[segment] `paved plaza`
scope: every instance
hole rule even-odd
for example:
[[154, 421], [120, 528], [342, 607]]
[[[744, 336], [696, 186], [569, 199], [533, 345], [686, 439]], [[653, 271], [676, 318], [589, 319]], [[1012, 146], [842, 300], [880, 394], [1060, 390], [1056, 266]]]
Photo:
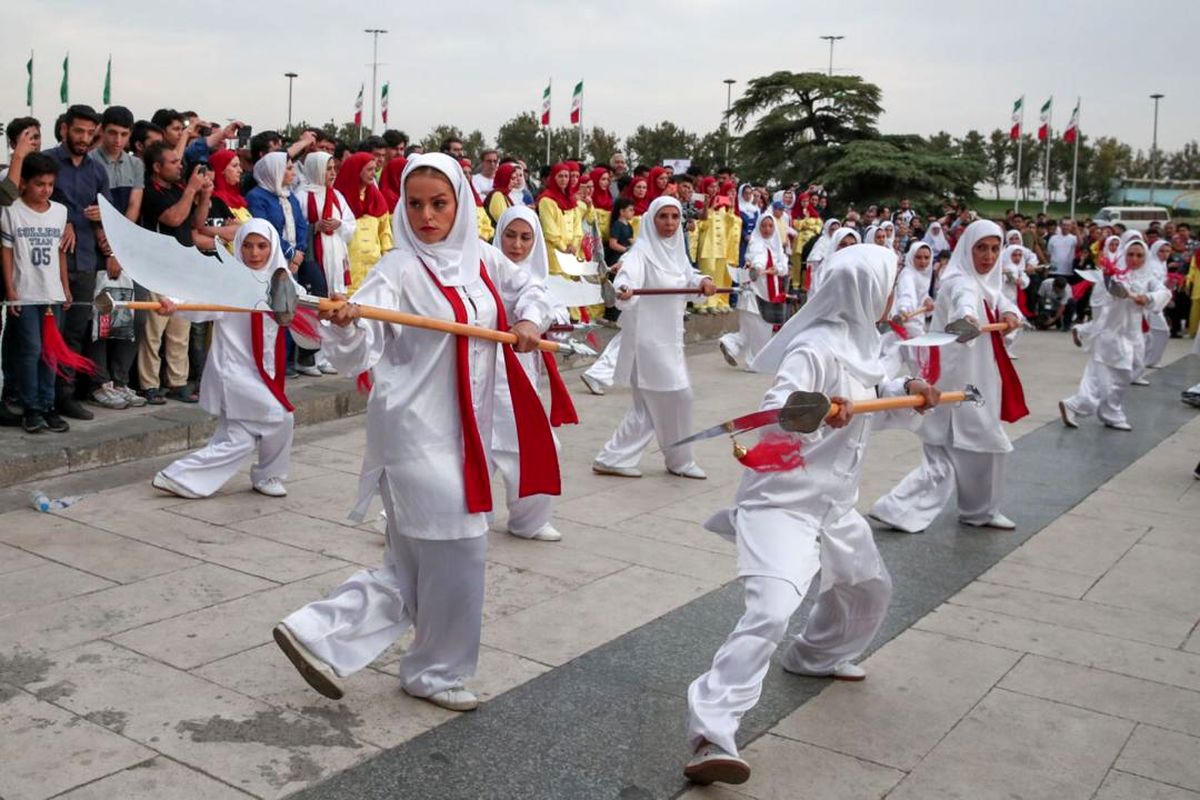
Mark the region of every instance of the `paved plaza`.
[[[659, 455], [646, 454], [641, 481], [594, 476], [589, 463], [629, 405], [627, 391], [587, 396], [575, 372], [566, 373], [584, 424], [562, 429], [565, 490], [555, 513], [562, 543], [520, 541], [505, 534], [501, 510], [490, 535], [482, 658], [473, 686], [485, 702], [476, 713], [456, 715], [401, 693], [396, 675], [405, 642], [348, 682], [344, 701], [331, 702], [310, 691], [271, 641], [271, 628], [284, 614], [327, 591], [360, 567], [380, 565], [384, 539], [374, 523], [356, 526], [345, 519], [356, 492], [364, 435], [362, 416], [299, 428], [286, 501], [255, 495], [244, 476], [209, 500], [185, 501], [154, 492], [148, 480], [169, 458], [148, 459], [38, 482], [51, 495], [89, 492], [62, 512], [39, 514], [24, 506], [29, 486], [6, 491], [0, 538], [0, 794], [4, 800], [319, 798], [719, 799], [788, 798], [1200, 800], [1200, 483], [1190, 474], [1200, 456], [1200, 414], [1179, 402], [1179, 390], [1200, 380], [1200, 358], [1185, 355], [1192, 342], [1171, 341], [1166, 366], [1127, 398], [1133, 433], [1109, 432], [1093, 420], [1070, 432], [1059, 424], [1055, 402], [1073, 391], [1086, 358], [1060, 333], [1025, 334], [1018, 363], [1032, 414], [1009, 431], [1016, 441], [1004, 511], [1020, 525], [1015, 533], [961, 529], [947, 512], [924, 535], [877, 534], [897, 587], [893, 606], [858, 685], [789, 676], [773, 666], [760, 705], [745, 719], [740, 741], [754, 771], [750, 783], [730, 788], [689, 788], [682, 779], [686, 686], [706, 665], [742, 610], [731, 547], [699, 524], [731, 499], [741, 471], [725, 439], [705, 443], [696, 452], [710, 479], [692, 482], [666, 475]], [[729, 369], [710, 343], [689, 348], [697, 429], [755, 408], [769, 378]], [[859, 509], [893, 486], [919, 459], [919, 442], [910, 432], [890, 431], [872, 437]]]

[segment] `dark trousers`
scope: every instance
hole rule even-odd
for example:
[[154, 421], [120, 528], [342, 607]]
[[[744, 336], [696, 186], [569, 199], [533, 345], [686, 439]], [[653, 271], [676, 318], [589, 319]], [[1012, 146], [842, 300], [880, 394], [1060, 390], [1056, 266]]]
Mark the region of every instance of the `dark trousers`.
[[[69, 277], [69, 285], [73, 301], [71, 308], [62, 313], [60, 320], [60, 331], [67, 347], [75, 353], [86, 354], [90, 348], [91, 342], [93, 307], [92, 303], [95, 291], [96, 272], [70, 272]], [[88, 380], [77, 381], [77, 376], [73, 370], [63, 367], [63, 374], [57, 377], [57, 390], [59, 398], [76, 397], [88, 389]]]
[[86, 355], [96, 363], [97, 371], [93, 381], [97, 384], [103, 384], [111, 382], [119, 386], [129, 386], [130, 372], [137, 353], [137, 344], [134, 340], [114, 339], [95, 339], [90, 345]]
[[207, 356], [212, 326], [212, 322], [197, 323], [193, 322], [190, 328], [189, 334], [188, 353], [189, 363], [188, 367], [189, 377], [189, 382], [196, 386], [200, 383]]
[[4, 345], [4, 357], [6, 368], [11, 364], [16, 391], [24, 410], [46, 412], [53, 409], [55, 398], [55, 375], [42, 359], [42, 323], [48, 307], [53, 314], [57, 324], [61, 322], [62, 313], [59, 306], [21, 306], [19, 316], [8, 315]]

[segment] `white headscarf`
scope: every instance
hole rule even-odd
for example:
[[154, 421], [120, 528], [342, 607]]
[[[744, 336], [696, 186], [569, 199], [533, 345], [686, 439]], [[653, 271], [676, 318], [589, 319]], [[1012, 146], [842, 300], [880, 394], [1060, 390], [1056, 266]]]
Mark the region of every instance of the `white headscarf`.
[[896, 276], [896, 260], [894, 252], [876, 245], [856, 245], [830, 255], [822, 270], [828, 274], [823, 290], [790, 319], [753, 360], [751, 368], [759, 372], [775, 372], [796, 344], [814, 344], [831, 353], [855, 379], [867, 386], [877, 385], [885, 376], [886, 370], [880, 359], [880, 337], [875, 324], [883, 313]]
[[[904, 259], [904, 268], [911, 269], [923, 275], [928, 275], [933, 267], [934, 261], [934, 253], [932, 248], [927, 242], [921, 241], [913, 241], [910, 245]], [[930, 251], [930, 258], [924, 269], [917, 267], [915, 263], [915, 255], [920, 248], [924, 248]]]
[[[392, 227], [396, 249], [420, 261], [435, 273], [443, 286], [461, 286], [475, 279], [481, 261], [474, 195], [459, 163], [445, 153], [417, 154], [408, 159], [401, 178], [401, 192], [398, 208], [402, 210], [392, 215]], [[423, 244], [412, 229], [405, 211], [405, 188], [408, 178], [414, 170], [422, 167], [434, 168], [448, 179], [455, 193], [457, 208], [452, 228], [446, 238], [434, 244]]]
[[263, 156], [253, 167], [253, 176], [258, 186], [276, 196], [279, 202], [284, 220], [283, 238], [298, 247], [304, 244], [296, 241], [295, 221], [290, 200], [290, 187], [283, 184], [289, 158], [286, 152], [276, 151]]
[[1011, 246], [1023, 246], [1023, 240], [1021, 232], [1014, 229], [1009, 229], [1005, 234], [1005, 244]]
[[[862, 238], [862, 243], [871, 244], [876, 244], [875, 237], [882, 226], [873, 224], [867, 228]], [[884, 235], [885, 243], [887, 242], [887, 235], [885, 231]]]
[[325, 172], [332, 155], [321, 151], [315, 151], [307, 155], [301, 165], [301, 172], [305, 185], [305, 189], [325, 189]]
[[942, 231], [942, 226], [940, 222], [934, 221], [928, 226], [923, 241], [929, 244], [933, 250], [935, 256], [940, 252], [950, 249], [950, 245]]
[[527, 270], [541, 281], [545, 281], [549, 274], [548, 256], [543, 232], [537, 214], [528, 207], [521, 205], [514, 205], [505, 210], [497, 222], [492, 244], [503, 251], [502, 240], [504, 232], [513, 221], [522, 220], [530, 226], [533, 236], [534, 243], [530, 252], [523, 261], [514, 263]]
[[894, 248], [895, 227], [894, 223], [889, 220], [883, 220], [878, 226], [885, 231], [886, 242], [886, 246], [890, 248]]
[[834, 265], [830, 260], [839, 250], [840, 245], [846, 238], [853, 237], [855, 246], [862, 242], [856, 229], [848, 227], [841, 227], [832, 236], [821, 267], [817, 269], [811, 282], [809, 292], [810, 296], [817, 291], [821, 290], [827, 282], [829, 271]]
[[1144, 236], [1139, 230], [1133, 229], [1129, 229], [1119, 236], [1122, 246], [1127, 245], [1130, 241], [1137, 240], [1145, 241]]
[[1150, 265], [1154, 273], [1160, 280], [1165, 282], [1168, 269], [1167, 258], [1160, 258], [1158, 254], [1161, 248], [1165, 248], [1169, 251], [1172, 250], [1172, 245], [1167, 239], [1161, 239], [1150, 248], [1149, 259]]
[[950, 280], [960, 280], [975, 281], [981, 289], [982, 297], [995, 311], [1003, 285], [1002, 265], [1000, 261], [985, 275], [979, 275], [974, 266], [972, 249], [977, 242], [985, 238], [994, 237], [1003, 242], [1003, 232], [997, 224], [989, 220], [977, 220], [966, 227], [955, 246], [949, 262], [941, 276], [942, 286], [946, 286]]
[[664, 273], [685, 274], [691, 270], [684, 243], [682, 222], [672, 237], [665, 239], [660, 236], [654, 223], [655, 216], [665, 207], [672, 206], [682, 213], [681, 205], [677, 199], [662, 194], [652, 202], [643, 216], [640, 232], [629, 252], [638, 256], [645, 262], [647, 270], [656, 269]]
[[273, 276], [277, 269], [287, 269], [287, 263], [282, 251], [282, 246], [278, 233], [272, 224], [265, 219], [253, 218], [246, 221], [239, 226], [233, 241], [233, 257], [242, 264], [241, 249], [244, 241], [250, 234], [257, 234], [268, 240], [271, 247], [271, 252], [269, 260], [266, 266], [254, 271], [266, 277]]
[[741, 214], [751, 216], [759, 214], [760, 208], [753, 199], [746, 200], [743, 197], [744, 190], [750, 189], [753, 194], [753, 186], [749, 183], [744, 183], [739, 186], [737, 191], [738, 209]]
[[[1024, 272], [1027, 265], [1025, 248], [1020, 245], [1009, 245], [1004, 247], [1000, 255], [1000, 266], [1007, 272], [1020, 274]], [[1013, 262], [1011, 257], [1014, 252], [1019, 254], [1020, 258], [1018, 262]]]
[[[780, 222], [771, 215], [764, 214], [757, 221], [754, 231], [747, 244], [744, 261], [747, 266], [760, 258], [765, 262], [767, 252], [770, 252], [773, 265], [781, 274], [785, 271], [786, 259], [778, 232]], [[765, 235], [762, 230], [762, 225], [769, 216], [774, 221], [777, 230], [769, 236]]]

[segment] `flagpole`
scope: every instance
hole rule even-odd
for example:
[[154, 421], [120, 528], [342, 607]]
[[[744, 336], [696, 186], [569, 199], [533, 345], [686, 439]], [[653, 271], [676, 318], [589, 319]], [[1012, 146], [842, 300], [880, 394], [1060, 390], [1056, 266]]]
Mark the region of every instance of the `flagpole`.
[[33, 82], [33, 73], [34, 51], [32, 48], [30, 54], [30, 64], [28, 77], [29, 85], [28, 99], [29, 115], [30, 117], [34, 117], [34, 109], [32, 88]]
[[1045, 152], [1044, 183], [1043, 208], [1043, 213], [1046, 213], [1048, 209], [1050, 186], [1050, 151], [1052, 135], [1053, 96], [1050, 97], [1050, 107], [1047, 115], [1046, 122], [1047, 130]]
[[[547, 113], [546, 136], [547, 144], [546, 165], [549, 166], [551, 162], [551, 127], [549, 115]], [[547, 91], [550, 92], [552, 100], [552, 77], [548, 79]]]
[[1076, 200], [1078, 157], [1080, 140], [1079, 119], [1080, 121], [1081, 98], [1077, 96], [1077, 103], [1073, 121], [1074, 141], [1074, 148], [1072, 174], [1071, 200], [1070, 205], [1070, 218], [1075, 219]]
[[1024, 125], [1024, 110], [1025, 112], [1024, 95], [1021, 98], [1021, 116], [1017, 135], [1018, 146], [1016, 164], [1016, 197], [1014, 203], [1014, 213], [1019, 212], [1019, 207], [1021, 196], [1021, 177]]
[[[583, 142], [583, 106], [582, 91], [580, 97], [578, 132], [577, 156], [582, 162], [583, 156], [583, 152], [582, 148]], [[582, 78], [580, 82], [582, 85]]]

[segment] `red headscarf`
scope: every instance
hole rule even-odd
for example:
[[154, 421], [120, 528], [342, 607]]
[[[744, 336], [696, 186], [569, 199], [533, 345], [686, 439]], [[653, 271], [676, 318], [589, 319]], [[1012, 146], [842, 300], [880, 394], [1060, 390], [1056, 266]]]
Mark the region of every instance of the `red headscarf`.
[[544, 197], [553, 200], [563, 212], [575, 209], [575, 204], [570, 198], [569, 194], [572, 190], [568, 189], [566, 193], [559, 189], [556, 180], [558, 174], [570, 171], [567, 163], [560, 163], [553, 166], [546, 180], [545, 187], [537, 199], [539, 204]]
[[[648, 179], [646, 176], [637, 176], [630, 181], [622, 194], [634, 202], [635, 215], [641, 215], [646, 212], [651, 202]], [[633, 193], [634, 188], [639, 182], [647, 186], [647, 192], [640, 200], [635, 197]]]
[[334, 186], [346, 199], [350, 210], [356, 218], [367, 216], [382, 217], [387, 215], [390, 210], [381, 191], [371, 182], [364, 187], [361, 180], [361, 173], [374, 158], [371, 153], [354, 153], [345, 159], [340, 166]]
[[462, 158], [459, 162], [464, 172], [464, 178], [471, 190], [476, 207], [483, 207], [484, 205], [482, 198], [479, 195], [473, 184], [471, 171], [472, 165], [470, 159]]
[[519, 165], [514, 162], [506, 162], [498, 167], [493, 178], [493, 190], [506, 195], [510, 192], [512, 188], [511, 184], [514, 173], [516, 169]]
[[661, 176], [667, 174], [667, 170], [663, 167], [657, 166], [651, 169], [648, 176], [648, 189], [647, 196], [651, 202], [658, 197], [665, 193], [665, 190], [659, 190], [657, 187], [657, 179]]
[[230, 209], [245, 208], [247, 204], [237, 185], [231, 185], [224, 179], [224, 172], [231, 162], [239, 157], [235, 150], [224, 149], [213, 153], [210, 157], [209, 162], [213, 175], [214, 185], [213, 196], [222, 200]]
[[404, 156], [396, 156], [387, 162], [385, 166], [379, 181], [379, 187], [389, 210], [393, 212], [398, 204], [402, 186], [401, 180], [402, 174], [407, 162]]
[[592, 200], [594, 206], [605, 210], [611, 212], [613, 207], [613, 199], [611, 193], [608, 188], [601, 189], [600, 184], [600, 178], [605, 175], [611, 175], [610, 171], [604, 167], [597, 167], [590, 171], [590, 176], [594, 186]]
[[567, 195], [573, 198], [574, 194], [577, 189], [581, 172], [581, 167], [579, 163], [575, 161], [566, 161], [566, 165], [571, 174], [571, 178], [568, 187]]

